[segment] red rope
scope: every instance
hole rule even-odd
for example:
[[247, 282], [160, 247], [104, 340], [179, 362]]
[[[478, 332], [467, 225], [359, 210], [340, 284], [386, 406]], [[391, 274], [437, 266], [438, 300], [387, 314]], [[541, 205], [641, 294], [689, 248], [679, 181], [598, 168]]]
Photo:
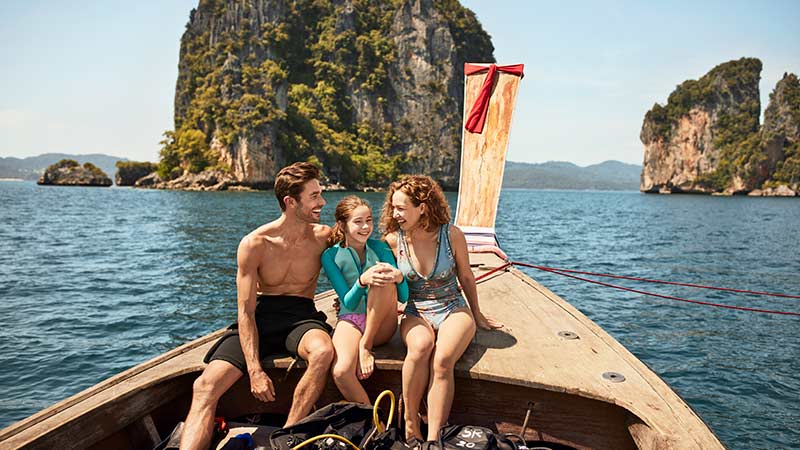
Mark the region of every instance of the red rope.
[[561, 269], [534, 265], [515, 261], [506, 263], [476, 277], [476, 282], [512, 265], [527, 267], [599, 285], [616, 289], [670, 300], [715, 307], [753, 312], [785, 315], [800, 316], [800, 313], [726, 305], [717, 303], [707, 302], [653, 293], [597, 281], [568, 274], [575, 273], [600, 276], [638, 281], [694, 287], [741, 293], [747, 293], [761, 295], [768, 295], [789, 298], [800, 298], [800, 296], [734, 289], [730, 288], [719, 288], [708, 286], [648, 279], [595, 273], [565, 269]]
[[[595, 284], [616, 289], [670, 300], [715, 307], [753, 312], [796, 316], [800, 316], [799, 312], [792, 312], [762, 309], [736, 306], [693, 300], [677, 297], [653, 293], [611, 284], [585, 278], [561, 272], [557, 269], [543, 267], [521, 262], [510, 262], [514, 265], [532, 268]], [[508, 264], [495, 269], [494, 271], [507, 267]], [[486, 274], [482, 274], [483, 277], [493, 272], [487, 272]]]
[[553, 271], [602, 277], [621, 279], [645, 282], [681, 286], [739, 293], [797, 299], [800, 299], [800, 295], [794, 295], [756, 291], [711, 286], [694, 284], [651, 279], [617, 275], [601, 273], [597, 273], [567, 269], [542, 266], [538, 266], [522, 263], [514, 262], [512, 263], [545, 271]]
[[476, 282], [484, 278], [485, 278], [494, 273], [504, 269], [512, 265], [512, 263], [510, 262], [506, 262], [505, 264], [495, 268], [491, 270], [476, 277], [475, 278]]

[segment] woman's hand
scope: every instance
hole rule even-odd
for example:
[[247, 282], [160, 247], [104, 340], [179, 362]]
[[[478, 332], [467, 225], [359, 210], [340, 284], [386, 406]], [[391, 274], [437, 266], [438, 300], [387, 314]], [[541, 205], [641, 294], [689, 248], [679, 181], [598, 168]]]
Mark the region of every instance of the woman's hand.
[[390, 283], [394, 283], [396, 278], [395, 270], [391, 265], [384, 263], [378, 263], [368, 269], [359, 277], [359, 281], [362, 285], [379, 287], [384, 286]]
[[474, 313], [474, 318], [477, 326], [482, 329], [487, 330], [499, 329], [504, 327], [504, 324], [492, 318], [485, 316], [480, 312]]

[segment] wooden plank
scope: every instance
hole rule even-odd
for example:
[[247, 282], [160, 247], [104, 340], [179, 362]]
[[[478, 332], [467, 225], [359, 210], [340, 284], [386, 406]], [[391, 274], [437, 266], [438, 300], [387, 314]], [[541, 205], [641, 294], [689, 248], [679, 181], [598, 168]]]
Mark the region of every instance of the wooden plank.
[[192, 383], [179, 379], [160, 383], [148, 389], [136, 389], [118, 393], [102, 404], [92, 402], [79, 412], [74, 407], [36, 424], [0, 443], [0, 448], [53, 449], [81, 449], [89, 447], [118, 433], [125, 441], [130, 442], [123, 429], [141, 418], [158, 405], [167, 403]]
[[130, 444], [130, 448], [137, 449], [151, 449], [161, 442], [159, 434], [151, 415], [149, 414], [134, 422], [125, 429]]
[[[495, 75], [496, 80], [490, 100], [484, 129], [482, 133], [473, 133], [467, 130], [462, 130], [462, 146], [459, 191], [455, 222], [456, 226], [467, 226], [489, 228], [493, 229], [502, 182], [511, 121], [520, 80], [519, 76], [498, 71]], [[486, 72], [465, 76], [465, 107], [464, 117], [466, 118], [482, 87]]]

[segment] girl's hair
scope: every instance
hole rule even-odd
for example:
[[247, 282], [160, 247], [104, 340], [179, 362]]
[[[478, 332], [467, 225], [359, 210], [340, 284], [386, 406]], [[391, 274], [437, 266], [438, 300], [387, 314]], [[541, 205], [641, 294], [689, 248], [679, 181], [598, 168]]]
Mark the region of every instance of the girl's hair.
[[337, 205], [334, 213], [336, 222], [332, 229], [332, 232], [328, 240], [328, 247], [332, 246], [336, 244], [341, 244], [345, 242], [344, 225], [350, 217], [350, 216], [355, 209], [361, 206], [365, 206], [371, 209], [370, 204], [365, 200], [354, 195], [350, 195], [341, 199]]
[[407, 195], [416, 208], [421, 204], [426, 204], [425, 214], [420, 217], [420, 226], [426, 231], [433, 231], [438, 227], [449, 223], [451, 218], [450, 208], [438, 183], [428, 176], [422, 175], [410, 175], [403, 177], [399, 180], [392, 183], [389, 188], [380, 218], [380, 228], [384, 236], [399, 229], [399, 224], [393, 217], [392, 198], [395, 192], [400, 191]]

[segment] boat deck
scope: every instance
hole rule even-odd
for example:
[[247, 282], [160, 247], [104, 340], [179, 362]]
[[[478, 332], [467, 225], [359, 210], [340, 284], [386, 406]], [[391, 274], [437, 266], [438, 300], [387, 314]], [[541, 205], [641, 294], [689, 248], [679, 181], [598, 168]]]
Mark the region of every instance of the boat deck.
[[[472, 343], [456, 366], [457, 395], [451, 420], [483, 414], [490, 420], [502, 414], [504, 405], [523, 416], [530, 389], [535, 390], [534, 420], [551, 429], [575, 427], [575, 423], [548, 423], [570, 408], [569, 422], [580, 421], [585, 430], [568, 442], [579, 448], [601, 447], [676, 448], [722, 448], [721, 444], [697, 415], [669, 386], [620, 344], [568, 303], [515, 268], [510, 267], [490, 275], [477, 284], [482, 311], [506, 324], [506, 329], [491, 331], [478, 330]], [[153, 435], [155, 428], [148, 414], [153, 410], [186, 394], [187, 377], [193, 379], [204, 367], [203, 356], [224, 330], [219, 330], [120, 374], [9, 427], [0, 432], [0, 448], [15, 448], [35, 441], [37, 437], [62, 427], [63, 448], [80, 447], [81, 440], [89, 446], [101, 440], [113, 430], [137, 424]], [[377, 370], [372, 380], [397, 388], [405, 350], [397, 333], [388, 344], [375, 349]], [[597, 419], [598, 410], [628, 427], [626, 435], [592, 443], [593, 428], [607, 426]], [[289, 357], [265, 359], [262, 364], [276, 374], [291, 368], [292, 378], [298, 377], [304, 364]], [[491, 253], [470, 254], [476, 276], [502, 265], [504, 260]], [[333, 307], [335, 293], [329, 291], [317, 296], [317, 307], [328, 314], [331, 324], [335, 319]], [[250, 395], [244, 383], [240, 381], [239, 393], [231, 396], [241, 398]], [[117, 406], [125, 404], [126, 414], [109, 415]], [[621, 375], [615, 379], [603, 378], [608, 371]], [[583, 418], [574, 410], [593, 409]], [[326, 398], [336, 394], [329, 382]], [[499, 395], [497, 385], [509, 386]], [[496, 419], [497, 429], [502, 428], [502, 420]], [[367, 390], [373, 392], [383, 387], [373, 386]], [[60, 443], [49, 440], [48, 446]]]

